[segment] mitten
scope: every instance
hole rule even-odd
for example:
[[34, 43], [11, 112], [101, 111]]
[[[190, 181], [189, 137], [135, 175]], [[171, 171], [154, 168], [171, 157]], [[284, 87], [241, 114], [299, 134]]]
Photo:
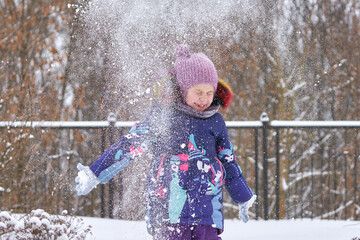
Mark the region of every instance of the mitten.
[[239, 219], [243, 221], [244, 223], [248, 222], [249, 218], [248, 214], [248, 210], [252, 205], [256, 199], [258, 197], [255, 195], [253, 195], [249, 200], [243, 203], [239, 204]]
[[100, 182], [93, 172], [92, 172], [88, 166], [84, 166], [80, 163], [78, 163], [77, 168], [79, 170], [78, 175], [75, 179], [76, 184], [77, 183], [76, 187], [77, 195], [85, 195], [87, 194]]

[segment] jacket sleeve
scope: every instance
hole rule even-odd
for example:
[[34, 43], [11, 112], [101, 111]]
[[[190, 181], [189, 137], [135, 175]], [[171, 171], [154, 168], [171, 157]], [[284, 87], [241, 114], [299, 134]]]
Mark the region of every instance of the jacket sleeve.
[[225, 179], [225, 186], [229, 194], [234, 202], [238, 204], [248, 201], [253, 195], [253, 194], [244, 177], [243, 176], [242, 171], [239, 165], [237, 164], [235, 155], [234, 154], [232, 145], [229, 139], [228, 132], [225, 125], [225, 121], [222, 121], [222, 130], [217, 140], [218, 158], [222, 163], [226, 174]]
[[139, 123], [135, 124], [131, 129], [127, 135], [121, 137], [119, 141], [114, 144], [101, 155], [99, 159], [94, 162], [90, 167], [90, 168], [94, 173], [101, 183], [107, 183], [111, 179], [134, 160], [146, 152], [156, 140], [151, 133], [152, 117], [159, 110], [156, 106], [145, 119]]

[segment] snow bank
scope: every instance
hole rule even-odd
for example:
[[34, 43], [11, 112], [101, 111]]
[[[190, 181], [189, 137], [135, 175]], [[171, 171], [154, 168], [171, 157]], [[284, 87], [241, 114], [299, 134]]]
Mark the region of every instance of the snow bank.
[[[237, 240], [241, 239], [252, 240], [333, 240], [360, 240], [360, 221], [338, 221], [302, 219], [304, 220], [282, 220], [278, 221], [274, 220], [265, 221], [261, 220], [258, 221], [252, 220], [245, 224], [238, 220], [225, 220], [225, 231], [221, 236], [223, 240]], [[129, 221], [109, 219], [92, 218], [84, 217], [83, 220], [86, 225], [91, 225], [94, 238], [97, 240], [152, 240], [151, 236], [147, 233], [145, 221]]]
[[[33, 239], [35, 232], [40, 239], [46, 236], [51, 236], [46, 239], [54, 239], [63, 240], [67, 239], [104, 240], [152, 240], [152, 237], [147, 233], [145, 221], [131, 221], [85, 217], [55, 216], [47, 214], [45, 211], [39, 209], [26, 216], [18, 219], [7, 212], [0, 212], [0, 240], [11, 239]], [[360, 221], [348, 221], [316, 220], [305, 219], [301, 220], [280, 220], [258, 221], [252, 220], [245, 224], [238, 220], [225, 220], [225, 231], [221, 236], [223, 240], [237, 240], [241, 239], [252, 240], [262, 240], [266, 239], [273, 240], [360, 240]]]

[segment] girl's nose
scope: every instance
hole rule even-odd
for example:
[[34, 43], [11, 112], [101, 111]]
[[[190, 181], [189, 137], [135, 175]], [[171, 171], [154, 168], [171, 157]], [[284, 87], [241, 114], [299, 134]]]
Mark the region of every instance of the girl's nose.
[[201, 101], [199, 102], [206, 102], [206, 97], [204, 96], [200, 96], [199, 100]]

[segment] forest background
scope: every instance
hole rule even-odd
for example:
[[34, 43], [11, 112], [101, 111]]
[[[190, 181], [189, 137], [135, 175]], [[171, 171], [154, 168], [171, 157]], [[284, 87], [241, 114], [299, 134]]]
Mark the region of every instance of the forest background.
[[[81, 121], [106, 120], [110, 112], [116, 114], [118, 120], [131, 121], [141, 120], [155, 99], [152, 89], [159, 73], [170, 66], [174, 58], [174, 49], [178, 43], [187, 43], [194, 52], [202, 51], [214, 61], [220, 77], [230, 83], [234, 92], [234, 101], [226, 112], [222, 112], [226, 121], [239, 121], [258, 120], [262, 112], [266, 112], [272, 120], [360, 120], [360, 3], [356, 0], [321, 0], [229, 1], [223, 4], [216, 1], [189, 4], [182, 1], [159, 0], [155, 1], [86, 1], [36, 0], [28, 1], [0, 0], [0, 121]], [[77, 197], [74, 188], [77, 162], [89, 165], [102, 153], [100, 129], [17, 129], [8, 127], [0, 129], [0, 210], [28, 213], [33, 209], [41, 208], [50, 213], [58, 214], [65, 210], [77, 215], [100, 216], [100, 188], [83, 197]], [[359, 129], [283, 129], [280, 143], [281, 175], [281, 218], [309, 217], [314, 218], [357, 219], [360, 213], [359, 200]], [[144, 219], [145, 212], [144, 188], [148, 158], [129, 166], [121, 175], [122, 186], [118, 186], [114, 210], [116, 217], [127, 219]], [[250, 185], [254, 188], [254, 132], [250, 129], [231, 129], [230, 134], [239, 162]], [[275, 215], [275, 152], [269, 147], [269, 214], [272, 219]], [[228, 218], [236, 216], [236, 208], [225, 195], [225, 213]], [[127, 130], [121, 128], [116, 136], [124, 135]], [[273, 134], [269, 134], [269, 145], [273, 144]], [[261, 161], [258, 167], [262, 170]]]

